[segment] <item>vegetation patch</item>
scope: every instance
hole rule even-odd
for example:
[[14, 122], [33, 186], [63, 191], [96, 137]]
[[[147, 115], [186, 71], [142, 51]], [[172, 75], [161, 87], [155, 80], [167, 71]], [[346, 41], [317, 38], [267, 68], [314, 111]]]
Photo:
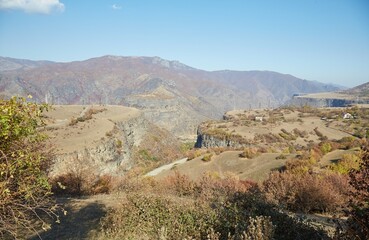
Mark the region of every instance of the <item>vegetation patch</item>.
[[47, 221], [53, 218], [57, 218], [56, 211], [57, 207], [54, 203], [51, 197], [51, 187], [48, 181], [47, 174], [47, 170], [50, 164], [51, 154], [48, 150], [45, 141], [46, 138], [37, 131], [37, 128], [42, 125], [42, 112], [48, 110], [49, 106], [32, 103], [23, 98], [14, 97], [9, 100], [4, 100], [0, 99], [0, 238], [5, 239], [17, 239], [29, 231], [38, 232], [42, 227], [34, 226], [33, 222], [36, 220], [40, 221], [43, 229], [51, 228]]

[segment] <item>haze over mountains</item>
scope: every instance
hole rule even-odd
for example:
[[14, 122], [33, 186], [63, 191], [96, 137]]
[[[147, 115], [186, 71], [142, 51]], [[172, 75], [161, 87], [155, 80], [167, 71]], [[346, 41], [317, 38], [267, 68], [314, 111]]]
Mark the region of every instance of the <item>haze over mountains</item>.
[[227, 110], [267, 107], [277, 107], [289, 100], [294, 93], [314, 93], [341, 90], [337, 86], [304, 80], [290, 75], [267, 71], [233, 71], [227, 70], [210, 72], [193, 68], [176, 61], [170, 61], [155, 57], [129, 57], [105, 56], [81, 61], [60, 63], [45, 61], [33, 61], [0, 57], [0, 94], [7, 97], [14, 95], [26, 96], [30, 94], [37, 101], [44, 101], [55, 104], [114, 104], [137, 107], [144, 110], [146, 117], [153, 122], [173, 132], [178, 136], [195, 133], [198, 123], [209, 118], [220, 118]]

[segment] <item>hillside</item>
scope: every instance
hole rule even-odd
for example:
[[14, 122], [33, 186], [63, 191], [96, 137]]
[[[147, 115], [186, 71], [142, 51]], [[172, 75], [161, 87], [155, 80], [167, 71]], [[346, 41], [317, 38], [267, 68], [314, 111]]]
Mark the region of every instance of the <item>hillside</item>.
[[169, 61], [156, 57], [127, 57], [106, 56], [82, 61], [65, 63], [37, 62], [6, 58], [1, 58], [0, 65], [0, 95], [7, 96], [18, 94], [23, 95], [31, 94], [35, 100], [58, 104], [115, 104], [135, 107], [143, 110], [146, 117], [152, 122], [173, 132], [178, 136], [187, 136], [195, 133], [198, 124], [202, 121], [221, 117], [224, 112], [234, 109], [248, 108], [273, 107], [279, 106], [289, 100], [294, 93], [306, 93], [338, 90], [338, 87], [300, 79], [293, 76], [274, 72], [262, 71], [221, 71], [209, 72], [190, 67], [176, 61]]
[[343, 93], [353, 95], [359, 97], [364, 97], [369, 98], [369, 82], [362, 84], [353, 88], [343, 91]]
[[[228, 112], [224, 115], [224, 120], [203, 122], [199, 127], [196, 145], [197, 149], [190, 153], [188, 161], [179, 163], [156, 174], [159, 179], [178, 173], [185, 174], [195, 180], [201, 178], [206, 172], [223, 178], [231, 173], [241, 179], [259, 181], [265, 180], [271, 171], [280, 169], [289, 161], [302, 161], [301, 158], [314, 156], [312, 171], [319, 171], [342, 158], [344, 154], [353, 154], [349, 147], [344, 147], [345, 141], [354, 141], [354, 137], [363, 138], [369, 134], [369, 130], [367, 126], [369, 122], [367, 107], [355, 108], [318, 109], [307, 107], [303, 108], [284, 108], [269, 110], [235, 110]], [[319, 153], [316, 157], [311, 153], [311, 149], [320, 148], [327, 143], [331, 144], [328, 153]], [[356, 118], [343, 119], [348, 112]], [[330, 152], [335, 147], [334, 151]]]
[[343, 107], [355, 104], [369, 104], [369, 82], [350, 89], [345, 90], [337, 92], [327, 92], [307, 94], [301, 94], [293, 96], [293, 99], [286, 104], [288, 104], [300, 106], [307, 105], [318, 107]]
[[110, 105], [105, 106], [81, 105], [59, 105], [53, 107], [53, 109], [45, 114], [45, 120], [47, 125], [41, 129], [45, 133], [49, 136], [49, 140], [55, 148], [55, 155], [50, 174], [52, 176], [62, 175], [79, 171], [82, 173], [90, 175], [101, 175], [105, 174], [116, 175], [124, 175], [126, 171], [134, 167], [154, 167], [158, 165], [172, 160], [178, 157], [179, 151], [179, 145], [176, 139], [167, 131], [159, 128], [148, 121], [144, 117], [142, 111], [134, 108]]

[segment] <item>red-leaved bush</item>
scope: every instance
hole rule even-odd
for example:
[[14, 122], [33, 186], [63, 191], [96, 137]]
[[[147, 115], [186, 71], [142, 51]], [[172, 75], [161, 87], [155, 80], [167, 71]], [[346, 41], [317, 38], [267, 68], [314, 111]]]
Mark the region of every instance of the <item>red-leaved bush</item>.
[[295, 174], [288, 172], [273, 172], [263, 184], [263, 190], [268, 200], [273, 203], [277, 204], [289, 210], [307, 212], [333, 212], [346, 205], [348, 201], [348, 195], [350, 187], [348, 181], [348, 177], [343, 175], [334, 174], [318, 175], [306, 173], [307, 174]]

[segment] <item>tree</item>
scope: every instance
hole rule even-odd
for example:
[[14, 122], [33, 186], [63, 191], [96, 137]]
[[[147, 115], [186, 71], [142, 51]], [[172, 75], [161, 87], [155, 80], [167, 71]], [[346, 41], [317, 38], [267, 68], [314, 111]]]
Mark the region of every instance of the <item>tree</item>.
[[38, 127], [43, 124], [42, 117], [42, 113], [50, 107], [47, 105], [27, 102], [25, 98], [13, 97], [8, 100], [0, 99], [0, 239], [17, 238], [30, 230], [37, 233], [37, 230], [31, 222], [36, 219], [42, 224], [42, 228], [46, 230], [49, 226], [45, 220], [45, 216], [51, 217], [55, 217], [56, 206], [53, 203], [51, 196], [51, 188], [47, 176], [47, 171], [50, 161], [50, 153], [45, 150], [46, 142], [46, 137], [38, 131]]

